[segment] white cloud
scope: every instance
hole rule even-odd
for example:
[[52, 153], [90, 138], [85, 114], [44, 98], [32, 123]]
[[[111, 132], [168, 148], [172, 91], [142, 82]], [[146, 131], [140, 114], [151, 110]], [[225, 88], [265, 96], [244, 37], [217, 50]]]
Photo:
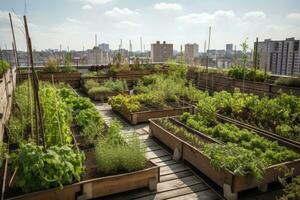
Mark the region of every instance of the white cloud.
[[82, 0], [84, 1], [91, 4], [98, 4], [99, 5], [108, 3], [112, 1], [113, 0]]
[[264, 12], [260, 11], [250, 11], [252, 12], [248, 12], [243, 15], [243, 19], [249, 21], [257, 20], [261, 20], [266, 18], [266, 14]]
[[88, 4], [87, 4], [83, 6], [82, 7], [83, 10], [87, 10], [92, 9], [92, 6]]
[[142, 26], [140, 24], [130, 21], [122, 21], [118, 24], [134, 27], [137, 27]]
[[74, 18], [66, 17], [68, 18], [66, 18], [68, 22], [73, 23], [80, 23], [80, 21]]
[[291, 13], [287, 15], [287, 18], [291, 20], [300, 20], [300, 13]]
[[233, 18], [235, 17], [235, 13], [231, 10], [226, 11], [222, 10], [218, 10], [213, 13], [209, 14], [210, 13], [193, 13], [186, 15], [180, 16], [176, 18], [177, 21], [182, 22], [188, 24], [198, 24], [209, 23], [214, 20], [218, 19], [222, 19], [226, 18], [228, 19]]
[[182, 6], [176, 3], [169, 3], [162, 2], [155, 4], [154, 7], [156, 10], [167, 11], [178, 11], [182, 10]]
[[104, 14], [108, 16], [114, 17], [127, 16], [137, 15], [138, 13], [137, 11], [131, 10], [127, 8], [120, 8], [116, 7], [111, 10], [105, 12]]

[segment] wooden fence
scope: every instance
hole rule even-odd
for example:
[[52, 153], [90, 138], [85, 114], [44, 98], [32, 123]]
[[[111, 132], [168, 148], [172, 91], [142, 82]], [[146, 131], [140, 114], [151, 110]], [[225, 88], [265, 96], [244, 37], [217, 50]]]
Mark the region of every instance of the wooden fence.
[[243, 80], [231, 78], [224, 75], [218, 74], [214, 74], [210, 73], [196, 72], [192, 70], [189, 70], [188, 75], [188, 79], [192, 80], [196, 86], [200, 89], [207, 89], [212, 92], [215, 91], [220, 91], [225, 90], [231, 92], [236, 88], [238, 88], [242, 91], [255, 94], [260, 96], [267, 95], [271, 97], [276, 96], [282, 92], [295, 95], [296, 96], [300, 96], [300, 88], [296, 87], [290, 87], [272, 84], [271, 83], [259, 82], [249, 81], [245, 80], [243, 84]]
[[11, 112], [12, 106], [13, 96], [13, 92], [15, 88], [16, 84], [16, 70], [14, 66], [13, 68], [9, 69], [0, 79], [0, 141], [3, 141], [4, 132], [5, 128], [5, 125], [9, 118]]

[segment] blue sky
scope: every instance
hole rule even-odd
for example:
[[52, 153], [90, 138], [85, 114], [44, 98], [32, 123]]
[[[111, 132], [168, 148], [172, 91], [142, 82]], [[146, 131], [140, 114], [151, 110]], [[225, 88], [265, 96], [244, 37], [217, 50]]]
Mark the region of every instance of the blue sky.
[[[29, 22], [33, 45], [37, 50], [49, 48], [58, 48], [61, 43], [63, 49], [69, 48], [79, 50], [92, 48], [94, 44], [94, 34], [99, 35], [98, 43], [105, 42], [109, 43], [113, 49], [117, 49], [121, 38], [123, 39], [123, 47], [128, 48], [129, 40], [132, 40], [134, 50], [140, 49], [139, 37], [142, 36], [147, 49], [151, 49], [149, 45], [157, 40], [164, 40], [175, 45], [175, 49], [179, 49], [181, 44], [190, 42], [199, 44], [202, 51], [204, 45], [204, 41], [208, 39], [208, 27], [212, 25], [212, 35], [211, 48], [224, 49], [226, 43], [235, 43], [239, 49], [240, 44], [246, 37], [252, 49], [253, 42], [257, 36], [262, 40], [267, 38], [276, 39], [284, 39], [288, 37], [300, 38], [300, 0], [253, 0], [249, 1], [241, 0], [159, 0], [125, 0], [26, 0], [27, 7], [26, 12]], [[21, 17], [24, 13], [25, 0], [0, 0], [0, 48], [11, 47], [12, 40], [7, 13], [13, 10]], [[20, 21], [15, 15], [14, 19], [17, 35], [17, 44], [20, 49], [25, 49], [25, 38], [20, 29], [24, 29]]]

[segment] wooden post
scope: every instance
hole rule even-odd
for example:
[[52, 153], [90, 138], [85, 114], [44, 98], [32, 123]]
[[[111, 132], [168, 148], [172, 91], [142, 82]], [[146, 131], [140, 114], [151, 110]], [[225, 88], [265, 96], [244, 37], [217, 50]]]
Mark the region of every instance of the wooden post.
[[41, 133], [42, 139], [42, 143], [45, 150], [46, 148], [45, 140], [44, 129], [43, 119], [40, 101], [39, 96], [39, 83], [38, 78], [36, 72], [34, 68], [33, 58], [32, 51], [32, 46], [31, 39], [29, 35], [29, 33], [26, 16], [24, 16], [25, 29], [26, 33], [27, 44], [29, 52], [29, 56], [32, 73], [33, 90], [35, 103], [36, 103], [36, 122], [37, 135], [38, 137], [40, 131]]
[[[15, 37], [14, 29], [12, 20], [11, 15], [11, 13], [9, 13], [9, 16], [11, 28], [13, 39], [13, 41], [12, 45], [15, 59], [15, 62], [18, 74], [20, 74], [19, 65], [20, 67], [17, 51], [17, 47]], [[19, 77], [18, 80], [19, 82]]]

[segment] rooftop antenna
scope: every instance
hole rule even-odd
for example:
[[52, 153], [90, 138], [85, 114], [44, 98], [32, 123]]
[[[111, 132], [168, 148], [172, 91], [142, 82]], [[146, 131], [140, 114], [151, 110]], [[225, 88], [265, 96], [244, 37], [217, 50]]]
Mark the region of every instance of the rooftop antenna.
[[130, 66], [130, 54], [132, 50], [132, 44], [130, 39], [129, 41], [129, 47], [128, 58], [128, 62]]
[[209, 35], [208, 44], [207, 55], [206, 70], [206, 91], [208, 88], [207, 89], [208, 84], [208, 69], [209, 61], [209, 57], [208, 53], [210, 48], [210, 44], [211, 30], [211, 26], [209, 26]]
[[141, 53], [143, 52], [142, 46], [143, 48], [142, 41], [142, 37], [140, 37], [140, 41]]

